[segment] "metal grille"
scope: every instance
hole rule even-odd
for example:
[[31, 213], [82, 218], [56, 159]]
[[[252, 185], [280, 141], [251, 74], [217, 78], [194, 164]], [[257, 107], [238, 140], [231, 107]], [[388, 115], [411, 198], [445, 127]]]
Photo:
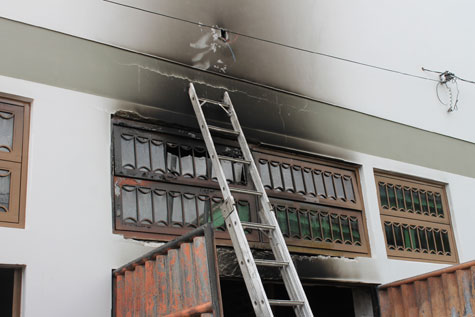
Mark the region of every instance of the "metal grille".
[[277, 219], [289, 246], [293, 246], [304, 252], [312, 249], [331, 249], [335, 251], [349, 251], [364, 254], [369, 254], [365, 224], [363, 220], [363, 205], [359, 187], [357, 170], [353, 167], [335, 164], [331, 165], [327, 162], [307, 156], [278, 152], [265, 149], [255, 148], [253, 154], [258, 167], [261, 178], [271, 202], [275, 207]]
[[388, 253], [388, 257], [421, 259], [433, 261], [453, 263], [457, 262], [457, 256], [454, 239], [451, 227], [449, 210], [444, 185], [437, 183], [390, 174], [378, 171], [375, 175], [378, 191], [378, 200]]
[[[160, 133], [150, 132], [136, 129], [114, 126], [114, 144], [115, 174], [121, 176], [139, 178], [150, 180], [165, 181], [190, 185], [197, 185], [205, 187], [217, 187], [217, 181], [213, 174], [209, 157], [202, 141], [189, 138]], [[225, 173], [230, 184], [246, 186], [247, 182], [246, 178], [247, 172], [244, 164], [236, 162], [227, 162], [224, 166]], [[243, 158], [239, 149], [222, 143], [218, 148], [218, 154], [239, 158]]]
[[[114, 215], [116, 232], [139, 238], [167, 240], [185, 233], [211, 219], [216, 229], [218, 239], [229, 239], [220, 210], [214, 208], [222, 202], [221, 194], [202, 140], [198, 139], [198, 135], [185, 130], [140, 123], [114, 117], [113, 122], [114, 186]], [[282, 153], [254, 147], [253, 153], [271, 202], [276, 205], [277, 215], [288, 244], [293, 250], [302, 252], [339, 254], [349, 252], [360, 255], [369, 253], [361, 196], [356, 168], [317, 160], [310, 157], [297, 157], [290, 153]], [[251, 189], [246, 165], [238, 161], [223, 161], [223, 169], [229, 184], [242, 189]], [[254, 196], [244, 193], [236, 193], [241, 221], [258, 222], [258, 203]], [[216, 146], [219, 155], [242, 159], [242, 154], [236, 144], [229, 140], [220, 139]], [[246, 229], [248, 240], [256, 246], [264, 246], [268, 239], [258, 231]]]
[[279, 225], [288, 245], [303, 248], [327, 247], [336, 250], [364, 253], [368, 252], [367, 241], [365, 237], [362, 217], [361, 212], [336, 208], [330, 208], [320, 207], [313, 204], [298, 203], [275, 199], [272, 200]]
[[362, 210], [362, 203], [358, 190], [356, 172], [353, 170], [346, 170], [342, 168], [337, 168], [315, 162], [309, 158], [305, 159], [301, 157], [287, 157], [269, 153], [265, 153], [261, 150], [255, 150], [254, 153], [261, 177], [269, 196], [304, 201], [309, 201], [327, 205]]
[[[222, 193], [218, 190], [157, 182], [141, 180], [131, 178], [115, 177], [114, 180], [116, 228], [120, 230], [176, 235], [180, 235], [208, 222], [208, 217], [217, 231], [217, 238], [228, 238], [219, 206], [222, 202]], [[236, 194], [236, 198], [239, 214], [242, 221], [258, 221], [255, 212], [257, 208], [254, 197], [243, 194]], [[248, 232], [249, 241], [257, 241], [259, 234]]]

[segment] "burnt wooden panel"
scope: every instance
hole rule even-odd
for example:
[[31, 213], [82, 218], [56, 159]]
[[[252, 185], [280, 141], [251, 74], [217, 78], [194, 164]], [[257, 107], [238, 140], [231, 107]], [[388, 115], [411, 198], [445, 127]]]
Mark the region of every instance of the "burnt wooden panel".
[[255, 148], [253, 153], [261, 178], [269, 196], [282, 199], [286, 199], [359, 210], [363, 208], [362, 199], [360, 195], [356, 172], [354, 168], [353, 169], [335, 164], [325, 164], [309, 157], [297, 157], [282, 154], [278, 152], [266, 151]]
[[[222, 200], [220, 190], [213, 173], [211, 164], [201, 136], [185, 129], [151, 125], [115, 118], [113, 122], [113, 163], [114, 225], [115, 232], [134, 238], [151, 239], [166, 241], [183, 234], [209, 221], [215, 226], [219, 244], [230, 245], [229, 237], [219, 206]], [[280, 215], [281, 227], [292, 251], [338, 255], [361, 256], [370, 254], [362, 197], [357, 167], [353, 165], [331, 161], [325, 161], [309, 155], [297, 155], [291, 151], [284, 152], [253, 146], [253, 152], [272, 203], [276, 206], [276, 213]], [[236, 187], [252, 189], [247, 168], [241, 163], [221, 161], [229, 183]], [[258, 211], [260, 207], [256, 198], [251, 195], [236, 194], [237, 208], [242, 221], [259, 222]], [[234, 141], [217, 138], [216, 148], [220, 155], [242, 158], [242, 154]], [[267, 237], [254, 230], [245, 230], [252, 247], [269, 248]]]
[[[114, 164], [115, 174], [119, 176], [139, 178], [143, 179], [198, 186], [219, 188], [205, 145], [203, 141], [179, 136], [148, 131], [132, 128], [114, 126], [113, 136], [114, 148]], [[230, 184], [239, 186], [248, 187], [247, 174], [247, 168], [243, 163], [227, 162], [222, 162], [224, 171]], [[241, 151], [236, 144], [217, 143], [216, 148], [219, 155], [228, 156], [236, 158], [243, 158]]]
[[[179, 236], [210, 221], [216, 229], [216, 237], [220, 239], [229, 239], [229, 238], [219, 206], [222, 201], [222, 194], [219, 189], [211, 189], [173, 184], [167, 184], [130, 178], [114, 177], [115, 224], [116, 229], [126, 231], [138, 231], [165, 234], [172, 236]], [[257, 202], [254, 196], [242, 194], [234, 194], [241, 220], [245, 221], [258, 222], [257, 215]], [[257, 232], [248, 232], [248, 241], [258, 241], [259, 237]]]

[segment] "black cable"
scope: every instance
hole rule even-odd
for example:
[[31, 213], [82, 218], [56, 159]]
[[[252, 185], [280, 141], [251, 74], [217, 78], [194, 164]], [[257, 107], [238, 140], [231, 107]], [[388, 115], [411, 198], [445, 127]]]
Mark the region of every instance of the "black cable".
[[443, 101], [442, 100], [440, 97], [439, 91], [439, 87], [442, 85], [439, 81], [436, 85], [436, 94], [438, 99], [440, 103], [446, 106], [448, 106], [448, 104]]
[[423, 71], [435, 73], [441, 75], [449, 76], [457, 79], [468, 83], [475, 84], [475, 81], [468, 80], [457, 76], [454, 74], [447, 71], [441, 72], [443, 71], [438, 71], [427, 69], [423, 67], [422, 68]]
[[450, 112], [458, 110], [459, 91], [458, 82], [455, 80], [454, 79], [455, 86], [457, 90], [456, 98], [455, 99], [455, 104], [454, 102], [453, 107], [449, 108], [448, 112], [449, 111]]
[[465, 82], [473, 84], [475, 84], [475, 81], [472, 81], [461, 78], [457, 76], [457, 80], [458, 79]]
[[[285, 44], [269, 40], [263, 39], [249, 35], [241, 33], [226, 30], [228, 33], [271, 44], [280, 46], [304, 52], [312, 54], [326, 57], [355, 64], [372, 68], [411, 77], [430, 81], [434, 81], [438, 82], [438, 80], [433, 79], [400, 71], [356, 61], [324, 53], [309, 50]], [[196, 22], [172, 16], [167, 15], [162, 13], [141, 8], [117, 2], [110, 0], [102, 0], [106, 2], [148, 13], [157, 15], [176, 20], [196, 25], [202, 27], [213, 29], [219, 29], [219, 27]]]

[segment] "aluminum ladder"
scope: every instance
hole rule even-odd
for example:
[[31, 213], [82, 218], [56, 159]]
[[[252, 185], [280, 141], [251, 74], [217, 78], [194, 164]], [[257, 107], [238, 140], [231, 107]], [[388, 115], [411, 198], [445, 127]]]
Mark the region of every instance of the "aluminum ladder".
[[[227, 227], [254, 310], [257, 316], [273, 316], [271, 306], [292, 306], [296, 316], [313, 316], [312, 312], [301, 283], [273, 211], [273, 208], [269, 200], [240, 125], [228, 93], [225, 91], [223, 101], [216, 101], [204, 98], [199, 98], [192, 83], [190, 83], [189, 94], [212, 164], [216, 176], [223, 196], [223, 201], [220, 207]], [[279, 267], [290, 300], [268, 299], [265, 292], [258, 270], [257, 266]], [[255, 190], [236, 188], [228, 185], [221, 163], [222, 160], [241, 163], [248, 166], [250, 174]], [[253, 195], [259, 197], [261, 209], [258, 214], [262, 223], [241, 222], [235, 204], [232, 192]], [[273, 255], [275, 260], [254, 259], [244, 232], [244, 228], [263, 231], [268, 236]], [[244, 158], [242, 159], [218, 155], [210, 132], [214, 132], [236, 138], [238, 142]], [[224, 110], [230, 119], [233, 129], [229, 129], [208, 125], [202, 107], [205, 103], [218, 106]]]

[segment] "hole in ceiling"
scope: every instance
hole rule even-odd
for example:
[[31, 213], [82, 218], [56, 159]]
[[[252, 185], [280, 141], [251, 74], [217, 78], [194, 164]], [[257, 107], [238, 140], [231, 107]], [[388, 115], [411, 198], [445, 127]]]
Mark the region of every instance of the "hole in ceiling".
[[220, 29], [220, 39], [224, 41], [225, 42], [227, 42], [229, 39], [229, 35], [228, 31], [224, 29]]

